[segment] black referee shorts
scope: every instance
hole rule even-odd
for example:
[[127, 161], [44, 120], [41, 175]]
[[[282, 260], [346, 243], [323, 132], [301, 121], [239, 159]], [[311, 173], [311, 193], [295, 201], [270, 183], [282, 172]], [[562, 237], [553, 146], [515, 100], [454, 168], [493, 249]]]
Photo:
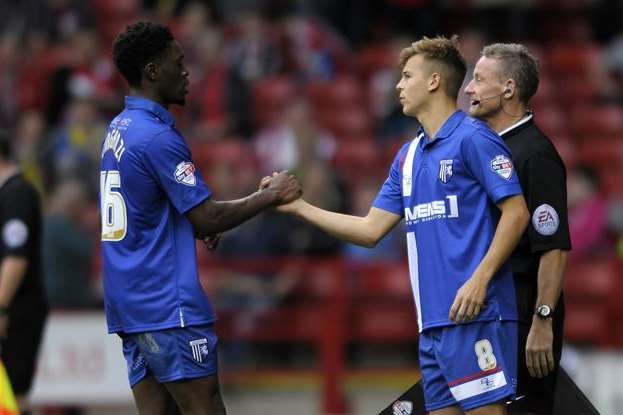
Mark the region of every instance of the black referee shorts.
[[47, 313], [37, 313], [35, 314], [21, 314], [10, 316], [7, 338], [2, 341], [1, 346], [0, 358], [4, 364], [14, 392], [17, 395], [26, 395], [29, 391], [32, 385], [37, 360], [37, 356], [41, 342]]
[[513, 402], [509, 406], [509, 410], [511, 414], [520, 413], [528, 413], [538, 415], [553, 415], [555, 392], [561, 357], [563, 341], [564, 311], [564, 301], [560, 301], [553, 317], [553, 333], [554, 337], [553, 348], [556, 367], [554, 372], [543, 378], [535, 378], [529, 375], [526, 363], [525, 351], [530, 325], [522, 322], [518, 323], [518, 364], [517, 377], [518, 381], [517, 388], [517, 397], [523, 397]]

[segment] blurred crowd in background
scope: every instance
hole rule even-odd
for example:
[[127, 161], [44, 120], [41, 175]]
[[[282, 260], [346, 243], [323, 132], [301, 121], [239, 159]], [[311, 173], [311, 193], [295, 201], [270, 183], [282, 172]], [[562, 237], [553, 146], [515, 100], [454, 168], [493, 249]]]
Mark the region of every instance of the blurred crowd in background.
[[[540, 88], [532, 103], [537, 122], [555, 143], [567, 165], [573, 259], [614, 258], [623, 254], [623, 1], [600, 0], [231, 0], [1, 0], [0, 19], [0, 127], [11, 131], [20, 167], [41, 193], [45, 206], [44, 269], [51, 306], [58, 308], [101, 307], [98, 259], [99, 218], [97, 208], [100, 145], [108, 122], [122, 109], [127, 88], [111, 61], [111, 41], [127, 24], [143, 19], [169, 24], [184, 50], [191, 86], [185, 107], [173, 108], [177, 125], [192, 149], [195, 162], [217, 199], [231, 199], [256, 191], [260, 177], [285, 168], [295, 172], [304, 185], [306, 199], [323, 208], [364, 215], [385, 178], [394, 153], [418, 128], [417, 121], [403, 116], [396, 94], [398, 51], [421, 36], [458, 33], [468, 65], [474, 65], [484, 44], [501, 41], [526, 43], [541, 61]], [[233, 259], [291, 255], [344, 257], [354, 261], [401, 261], [404, 252], [401, 228], [394, 231], [372, 251], [346, 245], [291, 217], [269, 211], [223, 236], [214, 257]], [[216, 302], [235, 303], [237, 293], [246, 299], [251, 291], [258, 298], [279, 297], [290, 289], [289, 283], [276, 280], [232, 288], [231, 277]], [[460, 96], [460, 104], [465, 108], [468, 98]]]

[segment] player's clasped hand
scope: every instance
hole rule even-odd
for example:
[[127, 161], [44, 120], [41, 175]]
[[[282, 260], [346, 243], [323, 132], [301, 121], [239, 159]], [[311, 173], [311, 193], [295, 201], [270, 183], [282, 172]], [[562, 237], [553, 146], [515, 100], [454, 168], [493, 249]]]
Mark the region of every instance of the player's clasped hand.
[[487, 284], [477, 277], [473, 276], [465, 282], [458, 291], [449, 312], [449, 319], [459, 323], [471, 320], [478, 316], [484, 303], [487, 288]]
[[300, 184], [294, 175], [291, 175], [287, 170], [279, 173], [273, 173], [273, 177], [264, 177], [260, 183], [260, 191], [268, 190], [272, 190], [276, 192], [277, 198], [277, 205], [289, 203], [301, 197], [303, 192]]

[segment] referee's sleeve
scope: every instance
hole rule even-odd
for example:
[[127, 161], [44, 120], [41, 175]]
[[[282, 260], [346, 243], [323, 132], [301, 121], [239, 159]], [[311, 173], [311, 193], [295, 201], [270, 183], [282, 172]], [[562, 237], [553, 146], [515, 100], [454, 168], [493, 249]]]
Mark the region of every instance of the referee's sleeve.
[[551, 158], [542, 156], [536, 156], [527, 160], [525, 168], [526, 173], [523, 185], [526, 202], [531, 215], [531, 219], [528, 229], [530, 248], [532, 253], [548, 251], [555, 249], [570, 250], [571, 246], [568, 222], [566, 179], [566, 174], [564, 166], [561, 162]]
[[2, 241], [5, 248], [5, 256], [12, 256], [27, 257], [34, 247], [34, 234], [37, 221], [38, 209], [38, 199], [29, 192], [27, 188], [19, 186], [15, 189], [5, 203], [0, 225]]

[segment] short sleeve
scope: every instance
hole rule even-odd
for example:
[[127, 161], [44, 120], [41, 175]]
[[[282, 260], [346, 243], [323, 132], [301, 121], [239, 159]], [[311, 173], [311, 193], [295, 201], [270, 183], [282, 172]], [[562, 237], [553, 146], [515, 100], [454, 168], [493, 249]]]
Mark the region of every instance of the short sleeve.
[[536, 156], [526, 161], [523, 182], [524, 192], [531, 217], [528, 233], [531, 252], [538, 252], [556, 249], [570, 250], [571, 246], [568, 222], [566, 184], [566, 173], [564, 167], [560, 162], [546, 156]]
[[40, 218], [36, 218], [39, 215], [38, 200], [35, 195], [26, 188], [21, 186], [15, 188], [15, 190], [5, 202], [3, 216], [3, 221], [0, 225], [1, 231], [2, 242], [5, 248], [5, 256], [12, 256], [27, 257], [34, 247], [35, 230]]
[[145, 151], [146, 166], [150, 172], [156, 179], [178, 212], [184, 214], [207, 198], [211, 196], [211, 192], [205, 183], [200, 173], [195, 166], [189, 149], [182, 137], [170, 129], [155, 136], [153, 140], [146, 146]]
[[475, 134], [467, 139], [463, 143], [463, 150], [467, 167], [474, 177], [485, 189], [490, 199], [496, 204], [505, 198], [514, 195], [521, 194], [521, 188], [517, 174], [508, 148], [502, 140], [495, 132], [484, 129], [478, 129]]
[[401, 158], [404, 153], [405, 147], [396, 156], [390, 168], [388, 177], [383, 184], [373, 203], [373, 206], [402, 216], [404, 215], [403, 202], [403, 197], [401, 187]]

